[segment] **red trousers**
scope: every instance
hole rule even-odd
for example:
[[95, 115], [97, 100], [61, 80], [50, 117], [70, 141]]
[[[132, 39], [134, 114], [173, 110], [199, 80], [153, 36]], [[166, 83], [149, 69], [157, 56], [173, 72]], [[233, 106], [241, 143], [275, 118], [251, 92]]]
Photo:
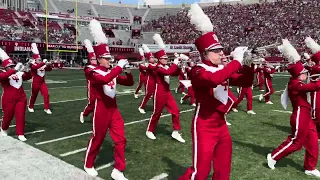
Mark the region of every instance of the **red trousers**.
[[184, 77], [183, 76], [179, 76], [178, 78], [179, 80], [179, 84], [177, 88], [177, 93], [179, 90], [182, 94], [185, 90], [185, 86], [180, 82], [180, 80], [184, 80]]
[[[177, 180], [206, 180], [211, 170], [213, 164], [214, 175], [212, 176], [212, 180], [229, 180], [231, 170], [232, 148], [232, 140], [226, 123], [224, 123], [219, 127], [213, 127], [211, 122], [217, 120], [215, 119], [210, 120], [206, 119], [201, 119], [197, 114], [199, 111], [199, 104], [196, 110], [196, 114], [193, 120], [191, 129], [192, 133], [193, 153], [193, 166], [188, 168], [187, 171]], [[224, 119], [224, 114], [216, 113], [215, 118], [220, 119]]]
[[45, 82], [44, 82], [40, 84], [34, 83], [32, 83], [32, 94], [29, 100], [29, 108], [33, 109], [34, 107], [35, 102], [37, 98], [39, 91], [40, 91], [44, 99], [44, 109], [50, 109], [49, 100], [49, 95], [47, 86]]
[[96, 98], [95, 100], [95, 97], [90, 97], [92, 98], [88, 98], [88, 103], [85, 108], [83, 112], [83, 116], [87, 117], [90, 113], [94, 112], [95, 102]]
[[194, 104], [195, 100], [194, 93], [192, 86], [191, 85], [188, 89], [188, 92], [185, 96], [184, 94], [183, 100], [188, 100], [186, 99], [190, 98], [190, 104]]
[[167, 111], [172, 114], [172, 119], [173, 129], [176, 130], [180, 130], [181, 128], [180, 123], [180, 119], [179, 114], [180, 112], [176, 102], [171, 92], [164, 93], [160, 93], [156, 91], [155, 93], [154, 102], [154, 110], [149, 121], [148, 128], [147, 126], [147, 131], [149, 131], [154, 132], [154, 131], [159, 120], [164, 107], [166, 107]]
[[142, 86], [147, 86], [145, 85], [146, 83], [146, 79], [144, 75], [142, 77], [140, 74], [139, 79], [139, 83], [135, 91], [135, 94], [139, 94], [138, 93]]
[[312, 93], [309, 94], [311, 94], [312, 114], [312, 118], [317, 130], [318, 135], [318, 139], [320, 139], [320, 91], [316, 91]]
[[270, 97], [274, 92], [273, 86], [272, 83], [272, 79], [269, 79], [265, 78], [266, 91], [267, 92], [263, 95], [265, 99], [265, 103], [266, 102], [270, 101]]
[[2, 100], [1, 101], [3, 114], [1, 127], [3, 130], [7, 130], [8, 129], [13, 118], [14, 117], [15, 117], [16, 125], [16, 135], [24, 135], [25, 121], [25, 115], [27, 103], [27, 99], [26, 96], [16, 99], [17, 98], [12, 98], [3, 96]]
[[298, 109], [293, 111], [290, 119], [290, 123], [292, 130], [292, 134], [288, 136], [286, 140], [278, 147], [272, 152], [272, 158], [277, 161], [278, 161], [287, 156], [297, 151], [302, 149], [304, 146], [306, 150], [304, 162], [304, 166], [305, 170], [312, 170], [316, 169], [318, 158], [319, 149], [318, 144], [318, 137], [317, 133], [316, 128], [310, 116], [310, 109], [303, 107], [298, 107]]
[[255, 85], [253, 86], [255, 87], [259, 86], [259, 90], [263, 90], [264, 81], [263, 77], [263, 73], [257, 73], [256, 75], [256, 79], [257, 81]]
[[126, 140], [124, 128], [124, 121], [118, 109], [116, 108], [107, 108], [102, 100], [97, 99], [95, 103], [95, 107], [93, 119], [93, 134], [89, 141], [85, 158], [85, 167], [89, 168], [93, 167], [97, 155], [105, 138], [107, 131], [109, 130], [112, 139], [114, 143], [114, 162], [115, 160], [114, 168], [115, 168], [121, 171], [124, 171], [126, 167], [125, 152]]
[[144, 98], [143, 97], [142, 101], [140, 105], [140, 108], [144, 109], [145, 107], [152, 95], [154, 95], [155, 90], [155, 86], [156, 86], [154, 81], [153, 80], [149, 80], [149, 78], [148, 76], [146, 83], [146, 90]]
[[247, 103], [247, 111], [252, 110], [252, 100], [253, 102], [252, 88], [250, 87], [241, 87], [240, 89], [240, 93], [238, 97], [233, 106], [235, 109], [240, 104], [244, 97], [246, 97]]

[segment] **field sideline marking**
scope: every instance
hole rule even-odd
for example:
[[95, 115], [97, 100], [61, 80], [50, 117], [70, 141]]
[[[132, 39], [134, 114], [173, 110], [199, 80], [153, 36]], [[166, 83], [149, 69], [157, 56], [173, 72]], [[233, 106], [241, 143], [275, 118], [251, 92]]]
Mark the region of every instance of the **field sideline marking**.
[[[87, 131], [87, 132], [76, 134], [69, 136], [62, 137], [60, 138], [54, 139], [47, 141], [46, 141], [35, 143], [35, 145], [40, 145], [59, 141], [72, 138], [81, 136], [83, 135], [90, 134], [93, 132], [91, 131]], [[147, 121], [151, 118], [148, 118], [144, 119], [136, 121], [125, 123], [125, 126], [128, 125], [134, 124], [146, 121]], [[180, 113], [183, 113], [192, 111], [195, 109], [187, 109], [189, 110], [180, 111]], [[172, 115], [170, 114], [166, 114], [161, 116], [159, 117], [164, 117]]]
[[24, 135], [33, 134], [43, 132], [46, 130], [37, 130], [35, 131], [24, 133]]
[[112, 167], [110, 166], [114, 165], [115, 162], [114, 161], [107, 164], [101, 166], [95, 169], [98, 171], [106, 168]]
[[283, 113], [287, 113], [291, 114], [292, 112], [293, 111], [289, 111], [279, 110], [273, 110], [271, 111]]
[[161, 180], [169, 176], [168, 175], [167, 173], [161, 173], [161, 174], [154, 177], [149, 180]]

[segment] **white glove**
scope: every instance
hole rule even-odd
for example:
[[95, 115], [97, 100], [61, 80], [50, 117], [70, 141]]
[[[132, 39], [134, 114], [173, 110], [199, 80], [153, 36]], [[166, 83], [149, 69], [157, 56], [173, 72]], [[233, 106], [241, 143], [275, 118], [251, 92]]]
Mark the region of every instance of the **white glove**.
[[47, 59], [43, 59], [43, 63], [47, 63], [49, 61]]
[[184, 60], [188, 60], [189, 58], [189, 57], [183, 54], [180, 54], [180, 57]]
[[120, 60], [119, 60], [117, 65], [121, 67], [122, 68], [124, 68], [126, 64], [127, 66], [129, 63], [127, 59], [122, 59]]
[[179, 64], [180, 60], [179, 58], [175, 58], [173, 63], [177, 65]]
[[21, 71], [23, 68], [24, 67], [22, 63], [17, 63], [14, 69], [16, 71]]
[[248, 47], [237, 47], [230, 55], [232, 56], [234, 60], [236, 60], [242, 64], [243, 58], [244, 58], [244, 54], [248, 49]]

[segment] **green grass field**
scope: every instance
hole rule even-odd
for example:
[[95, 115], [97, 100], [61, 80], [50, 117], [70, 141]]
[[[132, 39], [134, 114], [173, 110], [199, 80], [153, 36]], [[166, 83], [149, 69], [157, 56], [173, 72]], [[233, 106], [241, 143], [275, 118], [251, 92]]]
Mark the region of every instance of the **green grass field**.
[[[278, 162], [275, 170], [270, 170], [266, 164], [266, 155], [281, 143], [287, 136], [290, 131], [289, 120], [290, 113], [278, 112], [273, 110], [283, 110], [280, 101], [280, 92], [275, 93], [272, 97], [273, 106], [258, 102], [259, 93], [255, 88], [254, 92], [255, 96], [253, 106], [256, 115], [248, 115], [245, 111], [245, 99], [238, 109], [239, 113], [232, 113], [227, 116], [228, 121], [233, 124], [229, 127], [233, 140], [233, 158], [231, 178], [235, 180], [245, 179], [264, 180], [268, 179], [277, 180], [291, 180], [312, 179], [304, 174], [303, 166], [304, 150], [296, 153]], [[26, 127], [25, 132], [41, 131], [37, 133], [26, 135], [27, 143], [35, 147], [82, 169], [83, 168], [85, 151], [91, 132], [91, 121], [89, 116], [84, 124], [79, 123], [79, 115], [87, 103], [86, 96], [86, 85], [83, 70], [55, 70], [52, 72], [48, 72], [46, 77], [48, 84], [50, 96], [52, 115], [48, 115], [43, 112], [43, 96], [39, 95], [34, 113], [27, 112]], [[157, 137], [156, 141], [149, 140], [145, 135], [147, 124], [153, 109], [153, 104], [151, 100], [146, 109], [147, 113], [143, 115], [137, 110], [142, 98], [135, 99], [132, 92], [137, 84], [132, 87], [117, 86], [118, 93], [117, 98], [118, 106], [126, 124], [125, 128], [127, 140], [126, 155], [127, 162], [126, 177], [132, 180], [146, 180], [163, 173], [167, 173], [170, 180], [176, 180], [191, 164], [191, 120], [195, 109], [187, 103], [179, 106], [181, 113], [182, 134], [187, 143], [181, 144], [171, 138], [172, 127], [171, 122], [171, 116], [161, 117], [155, 133]], [[109, 179], [112, 168], [110, 164], [113, 160], [113, 144], [108, 134], [97, 158], [95, 167], [99, 169], [99, 176], [104, 179]], [[289, 77], [277, 75], [274, 79], [273, 83], [276, 91], [283, 90]], [[30, 83], [24, 83], [28, 99], [30, 94]], [[173, 76], [171, 88], [175, 88], [178, 80]], [[173, 93], [178, 103], [182, 95]], [[135, 82], [138, 82], [138, 72], [134, 70]], [[12, 127], [8, 133], [14, 137], [15, 131]], [[166, 110], [163, 115], [167, 114]]]

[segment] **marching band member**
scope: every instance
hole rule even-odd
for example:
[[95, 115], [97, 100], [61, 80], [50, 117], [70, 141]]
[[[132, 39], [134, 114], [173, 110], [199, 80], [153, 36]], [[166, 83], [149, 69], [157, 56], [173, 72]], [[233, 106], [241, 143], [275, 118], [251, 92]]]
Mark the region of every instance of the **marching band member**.
[[259, 91], [264, 91], [263, 87], [264, 83], [263, 74], [263, 68], [262, 64], [260, 64], [256, 67], [255, 71], [256, 75], [256, 80], [257, 80], [256, 84], [253, 85], [253, 87], [258, 87], [259, 85]]
[[169, 68], [168, 63], [168, 58], [165, 51], [164, 52], [165, 45], [162, 39], [159, 34], [155, 34], [153, 38], [156, 43], [160, 49], [159, 51], [155, 53], [155, 56], [158, 60], [157, 68], [155, 69], [156, 81], [156, 85], [154, 99], [154, 110], [152, 114], [147, 128], [146, 135], [149, 139], [155, 140], [156, 138], [154, 134], [155, 129], [157, 124], [159, 120], [164, 107], [166, 107], [168, 111], [172, 114], [172, 121], [174, 130], [171, 136], [178, 141], [185, 144], [185, 140], [181, 136], [179, 132], [181, 128], [180, 123], [180, 112], [176, 102], [170, 90], [170, 75], [176, 75], [178, 68], [179, 58], [175, 59], [173, 64]]
[[[196, 106], [195, 101], [194, 93], [193, 89], [191, 85], [191, 84], [190, 82], [190, 86], [184, 86], [188, 89], [187, 94], [185, 94], [182, 98], [181, 96], [180, 103], [181, 104], [183, 104], [185, 100], [188, 100], [186, 99], [190, 98], [190, 103], [192, 106]], [[191, 71], [192, 69], [195, 65], [196, 64], [192, 61], [188, 61], [190, 62], [187, 62], [188, 67], [185, 68], [185, 69], [187, 76], [186, 74], [186, 79], [190, 81]], [[181, 83], [181, 80], [180, 81]]]
[[[308, 48], [311, 50], [313, 54], [311, 58], [309, 57], [313, 63], [315, 65], [306, 67], [309, 71], [311, 76], [316, 76], [314, 77], [310, 78], [311, 82], [316, 83], [319, 81], [319, 77], [316, 75], [319, 75], [320, 73], [320, 47], [311, 37], [307, 37], [305, 40], [305, 42]], [[320, 90], [316, 90], [318, 91], [311, 92], [311, 96], [312, 114], [312, 118], [316, 126], [318, 135], [318, 139], [320, 139], [320, 94]]]
[[24, 66], [19, 62], [16, 66], [6, 53], [0, 47], [0, 57], [2, 61], [2, 66], [5, 70], [0, 70], [0, 82], [2, 86], [3, 90], [1, 101], [2, 108], [3, 114], [1, 128], [1, 133], [3, 136], [7, 136], [7, 131], [14, 116], [15, 117], [16, 125], [16, 134], [21, 142], [27, 140], [24, 135], [25, 121], [25, 115], [27, 103], [27, 98], [23, 86], [23, 81], [27, 81], [32, 77], [30, 72], [22, 72], [25, 70]]
[[182, 175], [178, 180], [202, 180], [207, 179], [213, 163], [214, 174], [212, 179], [218, 180], [225, 180], [229, 179], [231, 168], [232, 142], [228, 128], [226, 124], [225, 115], [230, 107], [226, 106], [229, 98], [227, 86], [220, 85], [226, 81], [235, 73], [240, 69], [244, 54], [247, 50], [247, 47], [238, 47], [231, 54], [234, 60], [225, 66], [221, 65], [221, 61], [224, 57], [223, 48], [213, 30], [213, 26], [209, 18], [203, 12], [201, 8], [198, 4], [192, 4], [188, 14], [190, 18], [191, 23], [195, 25], [204, 35], [195, 40], [195, 45], [200, 53], [202, 59], [202, 63], [198, 63], [192, 70], [191, 75], [191, 82], [195, 93], [196, 103], [196, 111], [193, 119], [192, 126], [193, 160], [193, 166], [187, 169], [184, 175]]
[[[146, 69], [145, 64], [141, 63], [139, 65], [139, 72], [140, 70], [139, 79], [139, 83], [135, 91], [134, 96], [136, 98], [138, 98], [138, 94], [140, 89], [141, 89], [142, 86], [144, 86], [146, 90], [145, 84], [146, 82]], [[144, 52], [142, 48], [139, 48], [140, 60], [144, 60], [145, 59], [144, 56]]]
[[[185, 86], [184, 86], [182, 82], [181, 84], [181, 80], [186, 80], [185, 73], [186, 75], [186, 69], [185, 65], [182, 65], [182, 67], [178, 69], [178, 76], [179, 84], [177, 88], [175, 89], [175, 93], [178, 93], [179, 90], [182, 94], [186, 95], [185, 94]], [[179, 56], [176, 52], [174, 55], [175, 55], [175, 58], [179, 58]]]
[[247, 80], [252, 82], [244, 83], [246, 84], [242, 83], [240, 86], [240, 92], [238, 97], [233, 106], [232, 110], [235, 111], [238, 105], [240, 104], [244, 97], [246, 97], [247, 105], [247, 113], [250, 114], [257, 114], [253, 111], [252, 106], [253, 97], [252, 90], [252, 86], [254, 78], [254, 64], [249, 61], [248, 62], [244, 61], [244, 64], [240, 70], [240, 73], [247, 73], [246, 77], [247, 76], [252, 76], [252, 78]]
[[116, 85], [119, 84], [127, 86], [132, 86], [134, 83], [132, 74], [127, 72], [125, 77], [120, 75], [124, 67], [129, 64], [127, 60], [119, 60], [117, 66], [111, 69], [110, 62], [112, 59], [107, 44], [108, 40], [103, 32], [100, 23], [94, 19], [90, 23], [90, 29], [95, 41], [98, 45], [93, 48], [98, 59], [99, 66], [92, 71], [89, 76], [93, 88], [95, 92], [96, 98], [93, 120], [93, 134], [89, 141], [85, 158], [84, 170], [90, 175], [97, 176], [98, 174], [94, 167], [94, 163], [108, 130], [110, 131], [110, 135], [114, 143], [114, 162], [115, 160], [114, 168], [111, 174], [111, 178], [118, 180], [127, 180], [124, 176], [123, 171], [125, 170], [126, 166], [125, 152], [126, 140], [124, 128], [124, 121], [117, 106], [116, 97]]
[[146, 113], [145, 110], [144, 111], [146, 105], [150, 98], [154, 95], [156, 84], [155, 76], [155, 72], [154, 72], [157, 67], [157, 63], [156, 63], [153, 55], [150, 51], [150, 49], [144, 44], [143, 43], [142, 47], [144, 51], [145, 55], [145, 56], [148, 60], [148, 62], [145, 67], [147, 77], [146, 82], [146, 90], [145, 95], [138, 109], [141, 114], [145, 114]]
[[32, 82], [31, 87], [32, 85], [32, 92], [29, 101], [28, 111], [32, 113], [33, 111], [34, 113], [34, 105], [38, 95], [39, 91], [40, 91], [43, 97], [44, 101], [44, 111], [48, 114], [52, 114], [51, 110], [50, 109], [49, 98], [49, 94], [46, 82], [45, 81], [45, 73], [46, 71], [50, 71], [52, 70], [51, 63], [44, 59], [42, 63], [41, 58], [36, 43], [32, 43], [31, 45], [31, 49], [33, 53], [32, 57], [35, 61], [35, 63], [31, 65]]
[[304, 163], [305, 174], [320, 177], [320, 172], [316, 168], [318, 157], [319, 148], [318, 145], [318, 137], [315, 125], [312, 120], [310, 114], [311, 110], [311, 106], [307, 101], [307, 92], [319, 90], [320, 88], [320, 82], [314, 83], [310, 83], [306, 84], [302, 81], [306, 81], [307, 77], [307, 70], [303, 66], [301, 62], [301, 58], [297, 51], [290, 43], [286, 38], [283, 42], [283, 53], [290, 63], [287, 70], [291, 75], [289, 82], [285, 91], [281, 97], [281, 102], [284, 108], [286, 109], [289, 98], [291, 102], [293, 111], [290, 120], [292, 134], [288, 136], [286, 140], [278, 147], [271, 153], [267, 155], [267, 161], [269, 168], [274, 169], [277, 162], [289, 155], [299, 150], [304, 146], [306, 150], [305, 156]]
[[91, 71], [95, 69], [97, 65], [97, 61], [95, 53], [91, 43], [90, 40], [86, 39], [85, 38], [84, 43], [88, 53], [89, 64], [85, 66], [84, 70], [87, 84], [87, 93], [88, 103], [83, 111], [83, 112], [80, 113], [80, 122], [83, 123], [84, 123], [84, 117], [86, 117], [91, 113], [94, 111], [95, 102], [96, 100], [93, 88], [92, 87], [92, 83], [90, 82], [89, 75], [91, 72]]
[[273, 76], [276, 71], [278, 67], [276, 67], [276, 68], [271, 65], [270, 65], [266, 63], [268, 62], [264, 61], [265, 64], [263, 68], [263, 72], [265, 81], [266, 89], [266, 93], [264, 94], [260, 94], [259, 99], [259, 101], [262, 101], [264, 97], [266, 104], [273, 104], [270, 100], [271, 95], [274, 93], [273, 85], [272, 84], [272, 80]]

